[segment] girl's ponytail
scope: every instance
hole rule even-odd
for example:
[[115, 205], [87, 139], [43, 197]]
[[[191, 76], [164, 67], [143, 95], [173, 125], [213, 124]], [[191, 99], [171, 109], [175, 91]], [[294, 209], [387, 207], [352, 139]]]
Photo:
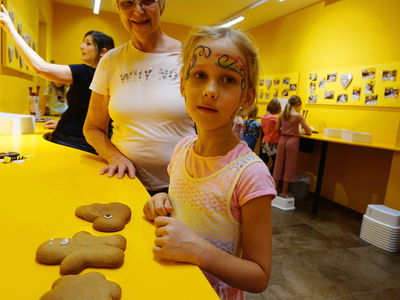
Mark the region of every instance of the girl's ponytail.
[[284, 111], [282, 115], [284, 120], [289, 120], [290, 118], [290, 116], [291, 108], [295, 106], [303, 104], [299, 96], [295, 95], [294, 95], [290, 97], [287, 104], [286, 105]]

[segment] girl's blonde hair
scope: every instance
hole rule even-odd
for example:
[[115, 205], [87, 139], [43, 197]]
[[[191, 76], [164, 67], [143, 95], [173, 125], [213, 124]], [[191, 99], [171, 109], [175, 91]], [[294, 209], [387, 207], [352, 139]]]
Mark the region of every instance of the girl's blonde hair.
[[300, 96], [294, 95], [290, 97], [287, 104], [286, 105], [283, 113], [282, 116], [284, 120], [289, 120], [290, 118], [290, 116], [291, 108], [295, 106], [303, 104], [302, 103]]
[[213, 40], [228, 39], [237, 47], [244, 57], [246, 64], [246, 78], [247, 88], [253, 88], [255, 91], [255, 95], [257, 95], [257, 90], [260, 67], [258, 54], [256, 48], [248, 36], [242, 32], [231, 28], [211, 27], [202, 26], [193, 29], [190, 33], [189, 36], [183, 46], [181, 57], [182, 65], [180, 73], [181, 78], [185, 78], [194, 47], [202, 40], [208, 39]]
[[[160, 0], [156, 1], [158, 2], [160, 8], [161, 14], [162, 14], [165, 7], [166, 1], [167, 0]], [[112, 3], [114, 7], [118, 10], [118, 0], [112, 0]]]
[[258, 112], [258, 106], [256, 104], [252, 105], [249, 109], [248, 107], [247, 114], [248, 119], [253, 120], [255, 120], [257, 116]]

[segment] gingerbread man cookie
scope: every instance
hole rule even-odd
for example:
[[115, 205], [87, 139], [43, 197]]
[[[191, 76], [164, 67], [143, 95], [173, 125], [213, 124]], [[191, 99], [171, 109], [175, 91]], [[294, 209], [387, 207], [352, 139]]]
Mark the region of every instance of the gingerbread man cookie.
[[96, 230], [106, 232], [112, 232], [122, 230], [129, 221], [131, 216], [131, 212], [130, 208], [126, 205], [116, 202], [105, 204], [96, 203], [89, 205], [81, 206], [77, 208], [75, 212], [76, 216], [93, 223], [93, 228]]
[[39, 263], [52, 265], [56, 264], [60, 264], [60, 274], [75, 274], [80, 272], [87, 267], [95, 267], [116, 268], [122, 266], [124, 259], [124, 252], [126, 245], [126, 240], [123, 236], [119, 235], [106, 236], [102, 237], [94, 236], [87, 232], [82, 231], [77, 233], [71, 238], [58, 238], [49, 240], [40, 245], [36, 253], [36, 258]]
[[96, 272], [92, 272], [81, 275], [67, 275], [60, 278], [53, 283], [52, 290], [44, 294], [39, 300], [86, 300], [90, 299], [103, 300], [119, 300], [121, 297], [121, 287], [115, 283], [107, 280], [103, 274]]

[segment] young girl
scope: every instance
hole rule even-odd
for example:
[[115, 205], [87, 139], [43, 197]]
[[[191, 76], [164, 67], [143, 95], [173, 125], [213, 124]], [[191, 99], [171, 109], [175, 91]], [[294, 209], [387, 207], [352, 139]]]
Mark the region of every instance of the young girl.
[[302, 126], [307, 134], [311, 134], [312, 129], [307, 124], [304, 118], [300, 113], [302, 103], [300, 97], [296, 96], [291, 96], [288, 101], [283, 112], [276, 125], [276, 131], [280, 131], [281, 136], [280, 136], [277, 150], [277, 154], [273, 176], [276, 182], [276, 185], [279, 191], [283, 179], [282, 189], [280, 195], [281, 196], [286, 198], [293, 196], [288, 193], [289, 184], [294, 181], [299, 150], [299, 123]]
[[273, 173], [277, 150], [277, 146], [279, 139], [279, 132], [276, 131], [275, 128], [278, 121], [278, 116], [281, 112], [281, 105], [279, 101], [275, 98], [268, 103], [267, 108], [267, 114], [261, 117], [261, 125], [264, 135], [262, 141], [262, 146], [261, 150], [262, 154], [262, 158], [269, 168], [270, 172]]
[[41, 115], [45, 115], [58, 116], [62, 115], [68, 107], [66, 96], [68, 89], [68, 85], [51, 81], [45, 90], [41, 99], [40, 100], [40, 105]]
[[248, 109], [248, 115], [247, 120], [244, 121], [243, 139], [253, 151], [256, 145], [258, 137], [260, 133], [259, 130], [261, 125], [259, 121], [257, 120], [256, 120], [258, 112], [258, 108], [257, 105], [254, 105]]
[[146, 218], [154, 221], [156, 227], [154, 252], [155, 258], [195, 264], [202, 269], [221, 299], [244, 299], [244, 291], [256, 293], [264, 290], [268, 283], [271, 270], [271, 201], [276, 195], [273, 180], [266, 166], [246, 144], [235, 136], [232, 130], [232, 122], [240, 107], [248, 108], [254, 103], [258, 79], [259, 65], [257, 53], [248, 38], [242, 33], [229, 28], [201, 27], [193, 31], [184, 45], [182, 56], [183, 64], [181, 72], [181, 92], [186, 100], [186, 108], [197, 126], [198, 136], [184, 138], [175, 148], [169, 167], [170, 183], [169, 194], [161, 193], [154, 196], [145, 204], [144, 211]]
[[238, 139], [242, 139], [243, 138], [244, 128], [244, 120], [247, 116], [246, 115], [246, 110], [242, 107], [240, 107], [238, 112], [235, 118], [234, 119], [232, 129], [234, 133], [238, 138]]

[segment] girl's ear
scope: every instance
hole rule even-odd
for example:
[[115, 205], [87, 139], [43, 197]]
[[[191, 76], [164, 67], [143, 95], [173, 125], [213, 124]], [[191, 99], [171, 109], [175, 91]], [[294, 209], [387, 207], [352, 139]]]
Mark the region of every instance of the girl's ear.
[[256, 92], [254, 87], [250, 87], [252, 88], [248, 88], [244, 95], [243, 94], [241, 106], [245, 108], [248, 108], [252, 106], [255, 102], [255, 98]]
[[180, 92], [183, 98], [185, 98], [185, 88], [184, 83], [185, 85], [185, 81], [182, 77], [180, 80]]

